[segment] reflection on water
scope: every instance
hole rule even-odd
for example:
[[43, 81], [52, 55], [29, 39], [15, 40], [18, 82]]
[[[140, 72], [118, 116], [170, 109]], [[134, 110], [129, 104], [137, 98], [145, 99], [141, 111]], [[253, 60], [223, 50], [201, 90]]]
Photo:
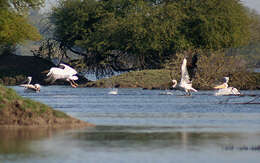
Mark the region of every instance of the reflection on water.
[[[18, 87], [14, 87], [19, 94], [42, 102], [76, 117], [97, 124], [97, 126], [89, 128], [77, 130], [60, 130], [42, 129], [32, 130], [16, 129], [10, 130], [4, 129], [0, 129], [0, 162], [48, 163], [57, 162], [67, 163], [82, 162], [114, 162], [118, 163], [127, 162], [198, 162], [215, 162], [258, 163], [260, 151], [260, 112], [259, 105], [241, 105], [221, 104], [218, 102], [224, 100], [228, 97], [216, 97], [212, 96], [213, 92], [208, 91], [199, 93], [187, 98], [179, 96], [179, 92], [173, 92], [174, 95], [160, 95], [160, 91], [141, 90], [139, 89], [120, 89], [118, 95], [109, 97], [107, 89], [91, 89], [87, 88], [73, 89], [68, 87], [54, 86], [52, 87], [43, 87], [42, 92], [38, 94], [34, 93], [25, 93]], [[251, 97], [244, 97], [235, 99], [237, 101], [247, 100]], [[244, 93], [248, 93], [260, 94], [259, 91]]]
[[60, 129], [40, 128], [35, 128], [31, 129], [21, 128], [13, 128], [9, 129], [5, 128], [0, 128], [0, 138], [1, 136], [0, 143], [0, 153], [2, 154], [6, 154], [21, 153], [28, 154], [34, 152], [27, 146], [29, 145], [31, 141], [35, 141], [53, 137], [56, 133], [61, 133], [66, 131], [64, 129]]
[[[1, 133], [2, 140], [0, 140], [0, 160], [7, 162], [93, 162], [107, 162], [107, 158], [111, 162], [156, 162], [160, 161], [167, 162], [181, 161], [188, 162], [198, 162], [202, 161], [213, 162], [227, 162], [231, 161], [236, 162], [258, 162], [259, 151], [253, 147], [259, 147], [260, 143], [259, 141], [260, 133], [247, 133], [225, 132], [195, 132], [175, 131], [177, 128], [144, 127], [122, 126], [98, 126], [86, 129], [65, 131], [40, 130], [36, 131], [30, 130], [13, 130], [9, 132]], [[245, 151], [245, 148], [250, 149]]]

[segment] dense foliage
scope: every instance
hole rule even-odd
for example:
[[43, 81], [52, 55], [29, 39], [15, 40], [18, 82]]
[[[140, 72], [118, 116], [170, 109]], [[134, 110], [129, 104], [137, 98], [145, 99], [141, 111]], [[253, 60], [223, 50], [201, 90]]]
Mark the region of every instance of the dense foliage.
[[191, 49], [211, 49], [215, 50], [232, 47], [238, 47], [248, 43], [250, 36], [249, 27], [250, 21], [247, 12], [239, 0], [187, 0], [183, 1], [173, 0], [163, 0], [159, 1], [145, 0], [102, 0], [98, 1], [94, 0], [62, 0], [57, 8], [54, 9], [52, 15], [52, 22], [56, 25], [55, 34], [55, 38], [61, 43], [61, 47], [65, 47], [78, 54], [85, 56], [85, 62], [89, 70], [97, 71], [99, 69], [109, 69], [112, 71], [122, 71], [132, 69], [161, 68], [165, 61], [170, 58], [177, 52], [182, 52]]
[[38, 40], [40, 37], [39, 33], [38, 33], [37, 29], [30, 24], [27, 19], [27, 12], [29, 9], [33, 9], [38, 7], [42, 5], [44, 2], [44, 0], [0, 0], [0, 9], [1, 7], [0, 14], [0, 54], [4, 49], [9, 48], [19, 43], [21, 43], [25, 40]]
[[230, 48], [228, 51], [228, 55], [233, 55], [240, 56], [246, 60], [250, 66], [251, 67], [260, 67], [260, 15], [254, 11], [250, 11], [249, 9], [248, 15], [249, 13], [250, 21], [251, 21], [249, 31], [250, 29], [251, 37], [248, 45], [242, 47], [236, 48]]
[[[260, 74], [258, 73], [248, 72], [247, 68], [244, 61], [239, 57], [230, 56], [226, 56], [222, 51], [216, 52], [209, 54], [205, 54], [201, 51], [197, 51], [192, 57], [192, 53], [186, 53], [187, 57], [187, 67], [193, 70], [189, 72], [192, 81], [193, 87], [199, 90], [212, 90], [214, 86], [215, 86], [223, 82], [223, 77], [227, 76], [231, 79], [228, 84], [229, 86], [234, 87], [238, 89], [260, 89]], [[181, 79], [181, 66], [183, 61], [184, 55], [178, 52], [175, 57], [164, 65], [164, 69], [156, 69], [150, 70], [134, 71], [127, 73], [123, 73], [119, 75], [109, 78], [105, 78], [95, 81], [86, 83], [85, 87], [86, 86], [91, 87], [100, 87], [109, 88], [113, 87], [128, 88], [134, 88], [139, 87], [147, 89], [172, 89], [172, 79], [176, 79], [179, 83]], [[192, 67], [195, 56], [197, 61], [195, 67]]]

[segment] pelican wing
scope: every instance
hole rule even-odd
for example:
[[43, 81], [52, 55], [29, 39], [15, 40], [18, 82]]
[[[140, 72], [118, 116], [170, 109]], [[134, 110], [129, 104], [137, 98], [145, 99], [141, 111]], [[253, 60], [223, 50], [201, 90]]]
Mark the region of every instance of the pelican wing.
[[228, 95], [239, 95], [240, 93], [237, 89], [232, 87], [228, 87], [228, 88], [219, 89], [215, 94], [215, 96]]
[[34, 85], [30, 84], [23, 84], [19, 85], [19, 86], [31, 89], [34, 89], [36, 87]]
[[73, 75], [70, 74], [72, 73], [64, 70], [65, 69], [57, 68], [51, 68], [49, 74], [48, 72], [47, 76], [50, 76], [55, 79], [65, 79]]
[[64, 64], [60, 64], [60, 65], [65, 67], [64, 68], [63, 70], [67, 73], [73, 75], [77, 74], [77, 71], [69, 66]]
[[29, 89], [35, 89], [37, 88], [33, 85], [31, 84], [26, 87]]
[[181, 80], [180, 84], [183, 85], [190, 84], [191, 83], [190, 79], [186, 65], [187, 65], [187, 60], [188, 59], [184, 58], [181, 68]]
[[18, 86], [22, 87], [27, 87], [29, 85], [27, 84], [22, 84]]

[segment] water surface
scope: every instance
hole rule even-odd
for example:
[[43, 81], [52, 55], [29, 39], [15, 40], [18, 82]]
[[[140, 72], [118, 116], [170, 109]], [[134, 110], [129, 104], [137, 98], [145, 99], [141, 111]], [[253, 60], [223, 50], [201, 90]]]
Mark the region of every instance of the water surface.
[[[119, 89], [118, 95], [108, 95], [109, 89], [95, 88], [78, 88], [74, 89], [67, 86], [50, 86], [43, 87], [40, 93], [25, 93], [21, 87], [12, 87], [22, 96], [42, 102], [77, 118], [97, 125], [97, 127], [79, 130], [60, 131], [46, 130], [18, 130], [10, 131], [0, 130], [0, 134], [2, 138], [0, 141], [0, 161], [9, 162], [99, 162], [156, 162], [239, 162], [259, 162], [260, 146], [260, 105], [254, 104], [247, 105], [241, 104], [235, 104], [249, 101], [254, 98], [249, 96], [232, 98], [224, 96], [220, 97], [213, 96], [214, 91], [202, 91], [195, 93], [190, 97], [182, 96], [182, 92], [172, 91], [174, 95], [160, 95], [161, 90]], [[260, 94], [260, 91], [244, 91], [243, 94]]]

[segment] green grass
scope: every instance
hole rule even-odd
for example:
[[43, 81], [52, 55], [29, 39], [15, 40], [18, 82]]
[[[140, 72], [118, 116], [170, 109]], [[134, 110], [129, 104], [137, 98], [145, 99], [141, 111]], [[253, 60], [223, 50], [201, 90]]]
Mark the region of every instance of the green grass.
[[92, 86], [94, 83], [96, 87], [138, 87], [152, 89], [150, 88], [169, 87], [171, 86], [171, 79], [170, 75], [171, 71], [169, 70], [163, 70], [159, 69], [161, 70], [148, 70], [138, 71], [134, 71], [127, 73], [123, 73], [123, 74], [106, 79], [101, 79], [97, 81], [88, 83], [84, 86]]
[[55, 110], [54, 110], [48, 106], [39, 102], [34, 101], [27, 98], [24, 98], [18, 95], [13, 89], [4, 87], [5, 86], [0, 85], [0, 109], [10, 109], [6, 107], [8, 106], [12, 106], [10, 105], [19, 103], [19, 106], [16, 106], [16, 107], [25, 111], [26, 110], [30, 110], [30, 111], [35, 113], [40, 116], [48, 112], [52, 112], [52, 114], [56, 117], [58, 117], [63, 118], [68, 117], [65, 113]]
[[[202, 52], [198, 56], [197, 67], [196, 72], [197, 73], [193, 74], [192, 83], [194, 88], [200, 90], [211, 90], [225, 75], [230, 77], [229, 85], [237, 88], [238, 89], [249, 90], [260, 89], [260, 73], [253, 73], [248, 71], [246, 62], [239, 57], [227, 56], [222, 52], [215, 52], [208, 55], [208, 53]], [[150, 89], [167, 89], [171, 88], [172, 84], [171, 80], [175, 79], [180, 83], [181, 75], [181, 66], [183, 61], [184, 55], [180, 53], [176, 54], [176, 58], [171, 59], [164, 65], [165, 69], [151, 70], [134, 71], [116, 76], [114, 76], [108, 79], [103, 79], [93, 82], [88, 83], [84, 86], [95, 87], [113, 87], [130, 88], [134, 88], [138, 87]], [[192, 56], [187, 58], [187, 68], [191, 66]]]
[[63, 112], [57, 110], [53, 110], [53, 114], [55, 117], [62, 118], [66, 118], [69, 116]]

